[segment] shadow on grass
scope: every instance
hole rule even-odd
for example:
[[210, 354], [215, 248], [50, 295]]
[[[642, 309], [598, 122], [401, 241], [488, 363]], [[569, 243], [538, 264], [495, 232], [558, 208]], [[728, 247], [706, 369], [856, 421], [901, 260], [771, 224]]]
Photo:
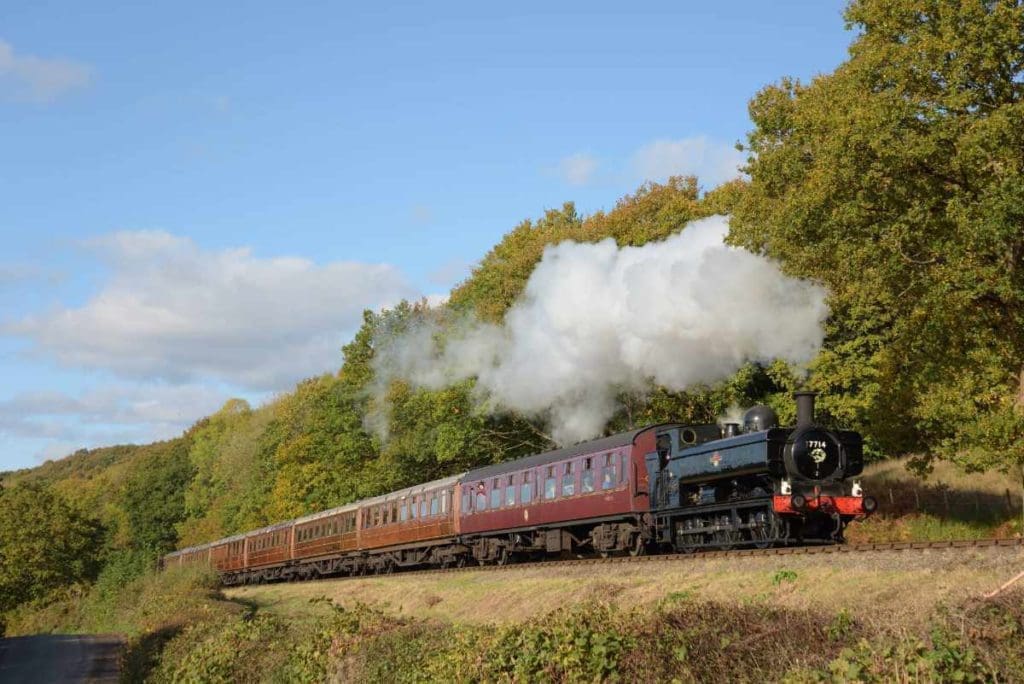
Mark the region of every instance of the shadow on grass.
[[904, 480], [894, 481], [872, 481], [866, 477], [865, 489], [879, 501], [879, 513], [887, 516], [898, 517], [916, 514], [930, 515], [941, 519], [965, 523], [998, 524], [1021, 516], [1021, 502], [1019, 493], [1007, 491], [1000, 493], [975, 489], [958, 489], [942, 483], [913, 482]]
[[159, 662], [165, 646], [183, 630], [183, 624], [168, 625], [131, 640], [125, 645], [122, 657], [121, 678], [122, 682], [144, 682]]

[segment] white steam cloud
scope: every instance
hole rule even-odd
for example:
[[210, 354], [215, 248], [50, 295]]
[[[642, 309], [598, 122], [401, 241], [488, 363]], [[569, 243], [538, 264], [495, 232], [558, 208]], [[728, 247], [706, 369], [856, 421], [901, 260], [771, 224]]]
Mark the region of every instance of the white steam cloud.
[[674, 390], [723, 381], [747, 362], [780, 359], [800, 366], [813, 359], [823, 340], [827, 307], [822, 286], [785, 276], [771, 260], [722, 243], [729, 229], [727, 217], [717, 216], [690, 223], [679, 235], [640, 247], [619, 247], [610, 239], [591, 244], [566, 242], [546, 248], [521, 297], [500, 326], [470, 321], [442, 330], [431, 322], [421, 322], [402, 335], [378, 340], [375, 364], [380, 390], [397, 378], [434, 390], [474, 376], [479, 396], [494, 411], [507, 410], [547, 419], [554, 440], [565, 445], [599, 435], [616, 410], [616, 394], [623, 390], [643, 392], [653, 382]]

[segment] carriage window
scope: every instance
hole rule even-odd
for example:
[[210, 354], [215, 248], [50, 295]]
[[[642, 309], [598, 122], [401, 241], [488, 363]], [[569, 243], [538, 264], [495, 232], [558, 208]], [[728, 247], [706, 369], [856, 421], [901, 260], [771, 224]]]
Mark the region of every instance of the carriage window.
[[487, 508], [487, 500], [484, 483], [482, 482], [478, 484], [476, 498], [476, 511], [485, 511]]
[[490, 504], [491, 508], [497, 508], [501, 506], [501, 498], [502, 492], [499, 479], [495, 478], [492, 482], [490, 497]]
[[507, 478], [505, 493], [505, 506], [513, 506], [515, 503], [515, 488], [512, 475]]
[[406, 501], [407, 500], [403, 500], [399, 509], [400, 521], [405, 522], [408, 518], [408, 505]]
[[442, 515], [448, 513], [448, 502], [449, 494], [448, 490], [441, 491], [440, 507]]
[[562, 487], [562, 496], [572, 496], [575, 492], [575, 476], [572, 461], [564, 464], [563, 468]]
[[531, 482], [532, 476], [532, 472], [527, 472], [522, 474], [522, 482], [520, 488], [520, 503], [529, 503], [532, 499], [532, 486]]
[[547, 499], [551, 499], [555, 498], [557, 489], [556, 485], [555, 468], [554, 466], [549, 466], [547, 473], [547, 477], [545, 481], [544, 498]]
[[430, 515], [434, 516], [438, 515], [439, 511], [439, 502], [438, 498], [437, 493], [432, 493], [430, 501]]
[[469, 488], [464, 488], [463, 491], [461, 503], [462, 514], [465, 514], [469, 512], [472, 498]]
[[587, 457], [584, 461], [583, 471], [581, 475], [581, 493], [589, 493], [594, 491], [594, 475], [592, 467], [592, 459]]
[[614, 487], [617, 480], [615, 454], [610, 453], [605, 455], [605, 461], [603, 470], [602, 485], [602, 489], [609, 489]]
[[428, 504], [426, 496], [420, 496], [420, 517], [426, 517], [428, 513]]

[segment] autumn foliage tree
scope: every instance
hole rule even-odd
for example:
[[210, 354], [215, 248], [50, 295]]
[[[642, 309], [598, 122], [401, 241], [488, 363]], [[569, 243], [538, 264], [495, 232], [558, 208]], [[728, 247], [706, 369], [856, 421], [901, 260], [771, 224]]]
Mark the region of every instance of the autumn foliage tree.
[[759, 92], [749, 106], [755, 129], [749, 134], [749, 186], [734, 211], [732, 240], [777, 258], [790, 273], [823, 281], [831, 291], [832, 316], [826, 348], [816, 365], [812, 384], [826, 392], [826, 410], [862, 428], [887, 453], [916, 452], [944, 455], [976, 468], [1024, 463], [1024, 92], [1024, 6], [1020, 1], [860, 0], [847, 7], [846, 21], [859, 32], [846, 63], [806, 84], [786, 79]]
[[31, 482], [0, 489], [0, 613], [26, 601], [41, 599], [57, 589], [95, 578], [101, 559], [102, 528], [98, 521], [75, 508], [61, 495], [41, 483]]

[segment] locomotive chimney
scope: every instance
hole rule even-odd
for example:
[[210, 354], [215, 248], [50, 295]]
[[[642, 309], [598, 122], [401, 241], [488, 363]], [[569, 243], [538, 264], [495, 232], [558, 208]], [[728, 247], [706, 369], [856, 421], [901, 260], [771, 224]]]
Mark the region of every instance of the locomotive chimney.
[[797, 407], [797, 418], [796, 427], [801, 428], [809, 426], [814, 424], [815, 404], [815, 398], [818, 392], [810, 391], [798, 391], [793, 394]]
[[722, 437], [724, 438], [733, 437], [739, 434], [740, 425], [737, 423], [728, 422], [730, 423], [724, 423], [721, 428]]

